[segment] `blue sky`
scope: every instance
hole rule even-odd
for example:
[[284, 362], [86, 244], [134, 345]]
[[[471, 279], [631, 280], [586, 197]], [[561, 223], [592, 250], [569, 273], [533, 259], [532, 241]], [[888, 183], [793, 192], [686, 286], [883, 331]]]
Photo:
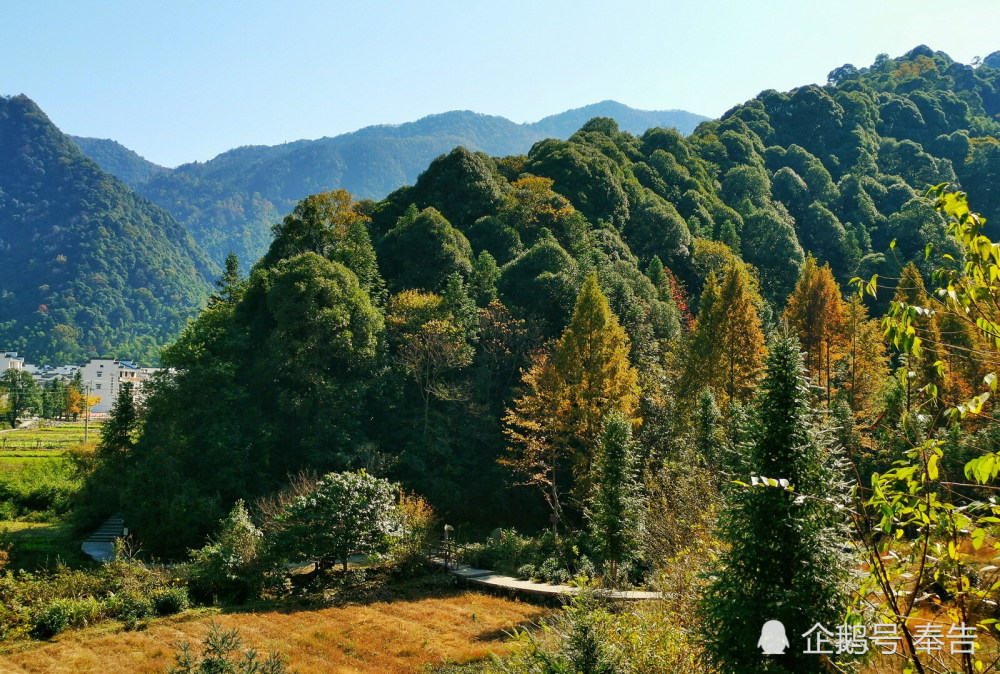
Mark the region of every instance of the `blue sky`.
[[965, 63], [1000, 49], [1000, 0], [841, 0], [837, 3], [802, 0], [618, 0], [614, 2], [547, 0], [492, 2], [469, 0], [427, 2], [287, 0], [281, 2], [210, 0], [158, 2], [113, 0], [0, 0], [0, 94], [28, 94], [67, 133], [115, 139], [154, 161], [168, 166], [209, 158], [232, 147], [334, 135], [377, 123], [398, 123], [453, 109], [470, 109], [523, 122], [609, 98], [643, 109], [681, 108], [713, 117], [769, 88], [785, 90], [808, 83], [824, 83], [828, 72], [844, 63], [868, 66], [880, 52], [896, 56], [924, 43]]

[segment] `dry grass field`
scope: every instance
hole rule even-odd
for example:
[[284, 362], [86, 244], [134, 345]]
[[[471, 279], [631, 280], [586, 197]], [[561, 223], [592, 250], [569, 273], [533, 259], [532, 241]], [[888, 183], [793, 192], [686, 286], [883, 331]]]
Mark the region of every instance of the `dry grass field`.
[[144, 631], [124, 632], [106, 625], [64, 633], [51, 642], [24, 642], [0, 651], [0, 673], [93, 674], [127, 674], [162, 673], [173, 661], [177, 643], [188, 640], [196, 648], [213, 620], [224, 629], [238, 628], [246, 646], [265, 652], [273, 650], [290, 657], [292, 669], [299, 674], [330, 674], [364, 672], [384, 674], [418, 672], [444, 663], [463, 663], [485, 658], [489, 652], [504, 653], [508, 629], [538, 620], [545, 610], [531, 604], [457, 590], [446, 596], [287, 612], [220, 613], [212, 610], [191, 611], [174, 617], [152, 621]]

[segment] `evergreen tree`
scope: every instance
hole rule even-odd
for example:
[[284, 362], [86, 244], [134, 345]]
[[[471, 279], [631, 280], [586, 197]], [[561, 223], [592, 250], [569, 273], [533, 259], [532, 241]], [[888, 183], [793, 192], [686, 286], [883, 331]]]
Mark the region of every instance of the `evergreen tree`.
[[[722, 672], [822, 672], [820, 656], [804, 654], [800, 637], [816, 624], [836, 625], [843, 619], [847, 598], [844, 581], [847, 565], [842, 549], [846, 532], [833, 503], [842, 496], [841, 478], [831, 450], [813, 427], [798, 345], [793, 338], [781, 337], [773, 346], [767, 360], [767, 375], [757, 400], [747, 459], [754, 475], [788, 480], [790, 489], [767, 485], [747, 487], [732, 493], [720, 520], [719, 535], [729, 548], [719, 556], [713, 577], [701, 603], [707, 658]], [[763, 656], [756, 646], [765, 621], [780, 620], [792, 645], [783, 655]]]
[[122, 463], [122, 456], [132, 451], [135, 447], [139, 426], [139, 413], [134, 396], [133, 390], [134, 386], [130, 381], [121, 384], [117, 398], [107, 419], [101, 429], [101, 439], [97, 448], [99, 458], [104, 462], [115, 467], [120, 467]]
[[632, 438], [630, 421], [617, 411], [606, 414], [603, 434], [595, 468], [595, 491], [588, 512], [590, 530], [604, 559], [608, 564], [612, 586], [617, 585], [619, 566], [637, 551], [643, 527], [642, 514], [644, 509], [639, 479], [636, 453]]

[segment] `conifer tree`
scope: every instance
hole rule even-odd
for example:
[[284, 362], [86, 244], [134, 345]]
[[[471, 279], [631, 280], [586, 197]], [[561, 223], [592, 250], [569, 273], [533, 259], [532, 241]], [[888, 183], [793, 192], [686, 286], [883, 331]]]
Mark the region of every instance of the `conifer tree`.
[[[842, 495], [842, 482], [833, 453], [813, 426], [798, 345], [792, 337], [781, 337], [773, 346], [767, 360], [767, 374], [755, 406], [747, 458], [754, 475], [788, 481], [790, 489], [774, 486], [749, 486], [733, 492], [720, 519], [719, 535], [729, 548], [719, 556], [712, 580], [701, 602], [707, 657], [721, 672], [818, 672], [824, 670], [817, 655], [804, 654], [802, 635], [818, 622], [829, 627], [842, 621], [847, 598], [844, 587], [846, 563], [842, 551], [846, 532], [833, 505]], [[764, 622], [778, 619], [783, 625], [792, 646], [782, 655], [763, 656], [757, 646]], [[749, 483], [751, 474], [742, 477]]]
[[630, 344], [627, 334], [610, 308], [608, 301], [598, 285], [596, 274], [592, 272], [586, 279], [579, 293], [570, 323], [556, 344], [553, 353], [553, 364], [564, 387], [567, 406], [561, 424], [565, 429], [562, 434], [572, 449], [578, 496], [589, 493], [589, 479], [595, 451], [599, 442], [605, 414], [615, 409], [631, 420], [639, 404], [638, 374], [628, 360]]
[[852, 411], [857, 414], [873, 410], [876, 396], [887, 373], [887, 359], [881, 328], [877, 319], [869, 319], [867, 309], [862, 299], [857, 294], [853, 294], [846, 305], [844, 317], [845, 339], [845, 353], [847, 368], [843, 387], [848, 395], [847, 399]]
[[714, 275], [710, 275], [703, 290], [696, 327], [690, 339], [685, 390], [693, 396], [705, 386], [711, 386], [725, 403], [743, 402], [751, 398], [766, 355], [765, 341], [759, 312], [762, 302], [752, 278], [743, 263], [734, 260], [727, 268], [721, 285], [716, 282]]
[[108, 418], [101, 429], [101, 438], [97, 450], [99, 456], [102, 460], [111, 464], [119, 464], [122, 456], [133, 450], [135, 446], [139, 427], [139, 412], [135, 402], [133, 390], [134, 386], [130, 381], [121, 384], [117, 398], [111, 410]]
[[829, 264], [819, 267], [815, 258], [810, 253], [807, 257], [795, 290], [790, 297], [783, 315], [789, 327], [798, 337], [805, 352], [805, 364], [807, 372], [814, 382], [825, 390], [826, 404], [830, 404], [833, 386], [834, 366], [842, 356], [846, 340], [844, 332], [844, 314], [846, 306]]
[[573, 493], [578, 506], [584, 505], [591, 491], [593, 463], [607, 412], [617, 411], [630, 420], [634, 418], [639, 402], [638, 374], [628, 360], [629, 340], [592, 273], [586, 279], [577, 298], [575, 311], [566, 330], [555, 344], [551, 359], [543, 355], [536, 356], [531, 367], [522, 379], [523, 393], [505, 416], [506, 433], [512, 442], [508, 455], [500, 461], [528, 479], [524, 482], [542, 487], [554, 515], [560, 512], [559, 496], [560, 482], [555, 476], [557, 459], [567, 456], [572, 465]]
[[[936, 388], [935, 395], [943, 393], [946, 385], [944, 368], [939, 349], [942, 343], [939, 322], [936, 314], [930, 311], [918, 312], [912, 323], [916, 336], [923, 340], [918, 354], [905, 354], [904, 386], [908, 411], [919, 389], [929, 385]], [[893, 299], [894, 303], [903, 303], [912, 307], [929, 307], [930, 301], [921, 274], [917, 267], [911, 262], [904, 268]]]
[[637, 551], [642, 529], [643, 502], [637, 468], [637, 459], [631, 432], [631, 424], [620, 412], [614, 411], [606, 414], [603, 434], [596, 461], [595, 478], [595, 493], [588, 514], [590, 529], [608, 566], [612, 587], [617, 585], [619, 565]]

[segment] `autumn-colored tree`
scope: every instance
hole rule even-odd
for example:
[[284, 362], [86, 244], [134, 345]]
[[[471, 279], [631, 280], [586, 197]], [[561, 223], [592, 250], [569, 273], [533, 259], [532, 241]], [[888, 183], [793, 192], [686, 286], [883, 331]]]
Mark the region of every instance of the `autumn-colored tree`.
[[845, 356], [846, 371], [842, 385], [847, 394], [850, 408], [857, 415], [874, 410], [875, 399], [887, 371], [888, 359], [880, 325], [878, 319], [869, 319], [867, 308], [860, 296], [853, 293], [846, 305], [844, 314]]
[[766, 357], [765, 341], [759, 312], [762, 302], [753, 278], [743, 262], [733, 261], [726, 269], [723, 281], [719, 284], [714, 274], [710, 274], [703, 289], [697, 321], [688, 344], [688, 360], [682, 389], [691, 393], [692, 398], [705, 386], [711, 386], [724, 404], [748, 401], [753, 394]]
[[844, 313], [846, 306], [829, 264], [819, 267], [814, 257], [810, 253], [807, 257], [795, 289], [788, 301], [783, 317], [791, 330], [797, 335], [805, 353], [805, 365], [810, 379], [825, 390], [826, 401], [829, 406], [832, 394], [835, 363], [843, 357], [846, 344]]
[[573, 315], [567, 328], [556, 344], [553, 353], [553, 363], [566, 389], [567, 408], [564, 418], [565, 436], [573, 449], [574, 467], [578, 484], [586, 495], [595, 451], [600, 442], [604, 415], [615, 409], [628, 419], [633, 419], [639, 402], [638, 374], [628, 360], [630, 341], [624, 329], [618, 322], [598, 284], [596, 274], [591, 273], [584, 282], [577, 299]]
[[[932, 310], [916, 311], [912, 324], [915, 333], [923, 342], [918, 354], [904, 353], [903, 385], [906, 395], [906, 407], [909, 411], [916, 393], [919, 389], [929, 386], [933, 397], [945, 390], [945, 368], [940, 354], [941, 332], [937, 316]], [[904, 268], [893, 299], [893, 303], [913, 307], [928, 307], [931, 303], [920, 272], [912, 262]]]
[[560, 436], [562, 417], [568, 405], [563, 384], [551, 361], [548, 351], [535, 352], [530, 365], [521, 378], [521, 394], [504, 416], [505, 432], [511, 444], [507, 453], [499, 459], [499, 463], [512, 469], [516, 476], [516, 485], [533, 486], [539, 490], [551, 511], [553, 526], [561, 519], [562, 507], [560, 493], [560, 481], [566, 483], [566, 477], [563, 473], [567, 450], [566, 444]]
[[590, 493], [594, 457], [600, 442], [604, 416], [613, 410], [635, 423], [640, 391], [637, 372], [628, 361], [629, 340], [592, 273], [586, 279], [577, 298], [574, 313], [567, 328], [554, 346], [551, 358], [536, 355], [531, 366], [522, 379], [523, 392], [505, 418], [506, 432], [512, 443], [511, 452], [502, 462], [522, 475], [529, 475], [529, 483], [550, 488], [549, 503], [554, 515], [559, 515], [558, 486], [555, 477], [557, 461], [566, 456], [572, 465], [574, 497], [581, 507]]

